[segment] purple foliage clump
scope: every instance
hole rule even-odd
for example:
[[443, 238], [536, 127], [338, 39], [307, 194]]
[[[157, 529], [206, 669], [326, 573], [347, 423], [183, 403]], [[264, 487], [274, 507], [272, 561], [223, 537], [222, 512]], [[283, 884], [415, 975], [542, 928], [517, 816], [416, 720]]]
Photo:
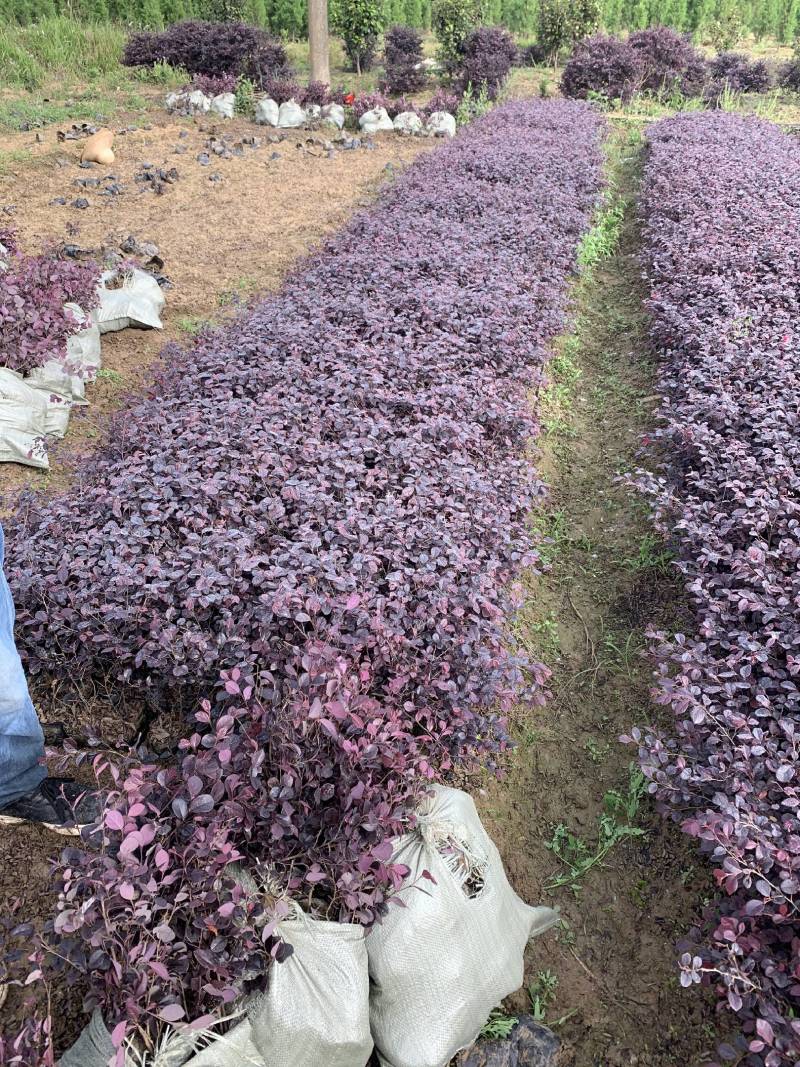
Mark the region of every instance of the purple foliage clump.
[[505, 28], [484, 26], [472, 31], [465, 40], [459, 63], [457, 86], [463, 93], [470, 84], [475, 95], [485, 88], [488, 98], [495, 101], [500, 89], [508, 77], [517, 55], [517, 49], [512, 37]]
[[192, 79], [189, 88], [193, 90], [198, 90], [211, 97], [225, 93], [235, 93], [238, 82], [237, 76], [232, 74], [211, 75], [197, 74]]
[[132, 34], [126, 43], [121, 62], [128, 66], [152, 66], [159, 62], [165, 62], [194, 74], [217, 75], [230, 74], [249, 78], [260, 84], [265, 78], [279, 76], [287, 77], [291, 72], [283, 43], [260, 28], [240, 22], [217, 23], [198, 20], [189, 20], [172, 25], [161, 32], [144, 31]]
[[0, 269], [0, 365], [25, 374], [53, 359], [66, 360], [68, 338], [80, 330], [82, 325], [71, 310], [64, 307], [65, 303], [75, 303], [88, 313], [98, 304], [97, 288], [100, 273], [97, 264], [57, 258], [56, 254], [26, 255], [17, 250], [14, 234], [2, 231], [0, 241], [9, 253]]
[[356, 119], [360, 119], [363, 114], [376, 108], [381, 107], [385, 109], [391, 115], [393, 108], [392, 100], [380, 92], [373, 92], [371, 93], [362, 93], [357, 95], [352, 104], [353, 111]]
[[744, 54], [732, 52], [721, 52], [710, 62], [709, 71], [713, 87], [718, 90], [726, 87], [731, 91], [747, 93], [752, 92], [757, 93], [769, 90], [771, 83], [770, 72], [764, 60], [752, 61]]
[[382, 90], [389, 94], [401, 94], [417, 92], [424, 86], [426, 79], [425, 70], [418, 69], [423, 57], [423, 46], [421, 33], [412, 26], [393, 26], [386, 32], [384, 40], [384, 61], [385, 75], [381, 85]]
[[262, 83], [261, 87], [266, 96], [281, 104], [290, 100], [295, 100], [298, 104], [303, 94], [303, 89], [293, 77], [283, 77], [278, 76], [266, 78]]
[[104, 819], [108, 848], [67, 853], [60, 867], [60, 907], [47, 937], [57, 965], [90, 981], [88, 1005], [142, 1028], [207, 1009], [263, 982], [268, 964], [289, 950], [275, 937], [274, 916], [257, 913], [225, 875], [230, 862], [264, 863], [287, 894], [312, 895], [317, 912], [369, 925], [379, 920], [407, 871], [391, 863], [391, 839], [408, 828], [419, 793], [457, 766], [494, 766], [506, 741], [503, 715], [515, 700], [544, 701], [548, 670], [515, 650], [508, 623], [519, 601], [514, 579], [536, 559], [528, 519], [544, 489], [525, 455], [536, 426], [527, 398], [542, 378], [551, 340], [563, 327], [578, 242], [590, 223], [602, 181], [601, 116], [584, 105], [554, 100], [498, 107], [444, 147], [416, 161], [381, 198], [288, 278], [282, 290], [184, 352], [172, 347], [151, 393], [114, 422], [103, 446], [81, 473], [80, 491], [25, 499], [7, 526], [7, 572], [18, 608], [18, 638], [30, 670], [65, 678], [100, 676], [186, 709], [207, 693], [175, 767], [143, 767], [121, 776]]
[[425, 115], [429, 116], [435, 112], [444, 111], [454, 115], [458, 110], [461, 99], [461, 95], [444, 89], [438, 89], [424, 107], [423, 111]]
[[329, 86], [325, 83], [318, 81], [312, 81], [300, 90], [300, 97], [298, 101], [304, 106], [315, 105], [322, 107], [331, 102], [330, 95]]
[[637, 480], [653, 501], [656, 524], [672, 545], [689, 594], [691, 621], [684, 634], [654, 634], [659, 672], [656, 699], [673, 712], [672, 729], [634, 731], [651, 793], [710, 857], [721, 893], [694, 950], [682, 956], [682, 983], [711, 982], [744, 1025], [730, 1060], [767, 1067], [795, 1064], [800, 1056], [800, 727], [800, 443], [797, 384], [800, 379], [800, 143], [766, 121], [719, 112], [675, 116], [651, 128], [643, 194], [651, 334], [661, 358], [662, 426], [654, 435], [664, 467]]
[[644, 63], [640, 54], [628, 42], [617, 37], [597, 34], [579, 43], [566, 64], [561, 79], [561, 90], [565, 96], [577, 99], [586, 99], [595, 94], [610, 100], [618, 99], [627, 100], [640, 88], [644, 77]]
[[800, 92], [800, 56], [783, 64], [780, 69], [779, 76], [779, 84], [784, 88], [798, 92]]
[[[32, 671], [111, 673], [122, 683], [195, 696], [233, 666], [278, 670], [276, 698], [302, 703], [308, 678], [295, 689], [287, 680], [310, 648], [334, 649], [367, 678], [385, 708], [413, 704], [416, 729], [430, 730], [443, 700], [461, 723], [443, 743], [458, 750], [495, 733], [485, 709], [517, 685], [518, 667], [499, 639], [507, 581], [526, 552], [525, 511], [539, 487], [517, 455], [532, 428], [521, 399], [563, 317], [563, 279], [531, 289], [532, 263], [567, 263], [598, 184], [597, 115], [577, 105], [554, 104], [503, 108], [470, 128], [470, 139], [437, 150], [394, 184], [380, 211], [362, 215], [272, 299], [185, 354], [173, 352], [152, 396], [127, 411], [92, 464], [81, 494], [27, 502], [8, 529], [8, 568], [18, 605], [19, 641]], [[530, 208], [515, 183], [525, 173], [546, 175], [573, 121], [579, 145], [556, 188]], [[494, 277], [507, 256], [508, 270], [489, 314], [476, 279]], [[401, 223], [394, 210], [404, 197], [415, 206], [416, 224]], [[44, 523], [54, 536], [29, 558], [36, 530]], [[496, 226], [519, 233], [495, 248]], [[453, 205], [443, 209], [440, 190], [452, 186]], [[440, 730], [430, 740], [442, 752]]]
[[655, 26], [632, 33], [627, 41], [640, 57], [643, 66], [642, 79], [640, 88], [658, 94], [669, 94], [676, 90], [686, 95], [695, 95], [701, 92], [707, 77], [707, 65], [703, 54], [693, 45], [690, 37], [666, 26]]

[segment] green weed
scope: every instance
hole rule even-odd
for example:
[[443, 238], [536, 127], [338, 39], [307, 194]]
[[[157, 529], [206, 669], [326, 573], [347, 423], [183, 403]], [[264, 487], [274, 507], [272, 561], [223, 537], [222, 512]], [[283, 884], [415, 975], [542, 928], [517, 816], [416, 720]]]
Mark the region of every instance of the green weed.
[[124, 381], [123, 376], [115, 370], [108, 368], [102, 368], [98, 370], [97, 375], [98, 379], [107, 381], [114, 385], [121, 385]]
[[238, 113], [252, 116], [255, 106], [256, 87], [254, 82], [247, 78], [241, 78], [237, 86], [235, 94], [235, 111]]
[[531, 1013], [536, 1022], [545, 1023], [547, 1012], [555, 997], [558, 985], [558, 977], [549, 970], [539, 971], [528, 987], [528, 993], [531, 1005]]
[[652, 533], [647, 532], [643, 535], [637, 547], [636, 555], [623, 560], [622, 564], [630, 573], [637, 574], [650, 571], [655, 571], [662, 574], [667, 574], [671, 572], [671, 565], [674, 555], [669, 549], [665, 548], [661, 539]]
[[508, 1015], [499, 1007], [492, 1010], [487, 1021], [484, 1025], [480, 1032], [480, 1036], [490, 1039], [499, 1039], [503, 1040], [508, 1038], [518, 1022], [518, 1017]]
[[622, 201], [612, 194], [610, 201], [600, 212], [594, 224], [581, 241], [578, 251], [578, 263], [584, 270], [592, 267], [602, 260], [612, 255], [618, 246], [625, 212], [625, 207]]
[[179, 330], [192, 336], [197, 336], [206, 328], [213, 324], [208, 319], [196, 316], [184, 316], [177, 319], [176, 324]]
[[181, 87], [190, 81], [190, 75], [186, 70], [180, 67], [174, 67], [163, 61], [159, 61], [150, 67], [132, 68], [131, 74], [134, 79], [140, 82], [173, 89]]
[[636, 765], [631, 765], [626, 793], [610, 789], [603, 797], [604, 810], [599, 819], [597, 842], [593, 847], [562, 824], [556, 825], [551, 840], [546, 847], [556, 855], [566, 870], [545, 886], [546, 891], [568, 886], [576, 896], [581, 890], [580, 880], [591, 870], [600, 864], [613, 848], [624, 840], [644, 836], [646, 831], [634, 825], [646, 788], [644, 776]]
[[217, 298], [217, 303], [219, 307], [228, 307], [237, 305], [243, 303], [257, 291], [258, 287], [258, 280], [252, 277], [246, 276], [242, 276], [234, 280], [231, 286], [220, 293]]
[[591, 761], [596, 764], [604, 762], [608, 756], [610, 751], [610, 744], [600, 744], [590, 737], [586, 742], [584, 747]]

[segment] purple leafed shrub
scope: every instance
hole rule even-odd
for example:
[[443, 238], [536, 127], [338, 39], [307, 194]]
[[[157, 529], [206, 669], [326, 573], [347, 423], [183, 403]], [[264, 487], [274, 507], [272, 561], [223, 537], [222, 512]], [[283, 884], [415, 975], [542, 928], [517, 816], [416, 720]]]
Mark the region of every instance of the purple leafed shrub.
[[444, 111], [455, 115], [458, 110], [461, 99], [461, 95], [442, 89], [438, 89], [433, 95], [423, 109], [423, 113], [428, 116], [438, 111]]
[[744, 1023], [736, 1063], [772, 1066], [795, 1064], [800, 1056], [800, 728], [800, 576], [800, 444], [797, 384], [800, 379], [800, 143], [759, 119], [715, 112], [671, 118], [651, 128], [643, 194], [647, 270], [651, 286], [652, 336], [661, 355], [662, 427], [655, 435], [664, 464], [659, 474], [639, 479], [653, 500], [657, 525], [673, 544], [689, 593], [693, 622], [685, 635], [658, 635], [659, 701], [673, 712], [673, 729], [634, 733], [652, 793], [710, 857], [722, 895], [699, 948], [682, 958], [683, 982], [711, 981]]
[[280, 104], [292, 99], [299, 103], [304, 90], [293, 77], [269, 77], [262, 82], [261, 87], [267, 96]]
[[312, 81], [306, 86], [302, 88], [299, 101], [303, 106], [316, 105], [322, 107], [330, 102], [330, 94], [328, 85], [319, 81]]
[[173, 347], [152, 394], [121, 416], [82, 475], [80, 490], [47, 500], [30, 496], [7, 527], [7, 570], [17, 601], [20, 644], [30, 667], [65, 677], [101, 675], [187, 706], [203, 691], [220, 695], [200, 708], [176, 767], [130, 769], [120, 779], [104, 821], [109, 849], [67, 852], [59, 871], [60, 906], [47, 938], [56, 965], [90, 986], [89, 1001], [133, 1031], [215, 1008], [239, 990], [258, 987], [272, 958], [287, 952], [272, 922], [224, 876], [233, 860], [264, 861], [278, 887], [326, 914], [371, 925], [407, 872], [391, 863], [390, 839], [407, 828], [419, 792], [456, 765], [493, 764], [506, 739], [501, 715], [513, 699], [544, 700], [547, 669], [514, 653], [507, 623], [517, 601], [513, 581], [533, 553], [527, 517], [543, 490], [524, 455], [536, 427], [528, 403], [529, 388], [541, 379], [550, 340], [562, 328], [578, 240], [589, 225], [601, 182], [600, 117], [587, 106], [561, 102], [509, 104], [474, 123], [455, 141], [415, 162], [381, 199], [290, 277], [280, 292], [183, 353]]
[[7, 259], [5, 269], [0, 268], [0, 365], [25, 374], [52, 359], [65, 359], [67, 339], [82, 328], [72, 311], [64, 308], [66, 302], [76, 303], [87, 313], [98, 304], [96, 289], [99, 279], [99, 270], [95, 264], [62, 259], [53, 254], [30, 256], [16, 251], [13, 234], [0, 232], [0, 243], [13, 254]]
[[579, 43], [570, 57], [562, 74], [561, 89], [565, 96], [585, 100], [594, 93], [608, 100], [620, 99], [627, 100], [640, 88], [644, 77], [644, 65], [641, 57], [628, 42], [615, 37], [598, 34]]
[[779, 80], [781, 87], [798, 92], [800, 92], [800, 58], [796, 58], [782, 65], [780, 69]]
[[354, 114], [357, 120], [367, 112], [375, 108], [382, 107], [392, 116], [393, 112], [397, 113], [393, 105], [393, 101], [382, 93], [378, 92], [358, 94], [352, 104]]
[[237, 76], [232, 74], [212, 75], [196, 74], [188, 87], [191, 90], [198, 90], [211, 97], [224, 93], [235, 93], [238, 82]]
[[386, 32], [384, 40], [384, 57], [385, 77], [381, 84], [382, 90], [388, 94], [401, 94], [417, 92], [424, 86], [426, 79], [425, 70], [415, 69], [423, 58], [422, 35], [415, 28], [407, 26], [393, 26]]
[[[31, 497], [8, 527], [8, 570], [18, 605], [19, 641], [32, 672], [112, 674], [119, 682], [190, 701], [214, 685], [221, 669], [237, 666], [275, 673], [276, 700], [304, 703], [309, 683], [303, 657], [336, 651], [384, 711], [401, 707], [416, 739], [438, 754], [494, 747], [500, 736], [491, 707], [506, 704], [520, 681], [518, 662], [506, 651], [502, 618], [511, 608], [509, 582], [529, 548], [525, 515], [540, 487], [519, 455], [532, 429], [524, 401], [525, 389], [545, 358], [546, 342], [562, 324], [565, 277], [599, 183], [598, 116], [572, 103], [503, 108], [472, 127], [467, 141], [437, 150], [394, 184], [381, 210], [361, 216], [275, 296], [226, 331], [204, 339], [188, 353], [172, 352], [153, 396], [127, 411], [85, 473], [81, 493], [45, 501]], [[571, 123], [573, 141], [566, 164], [560, 157]], [[555, 190], [546, 169], [561, 159]], [[405, 197], [417, 221], [396, 210]], [[541, 266], [550, 281], [532, 282]], [[441, 708], [451, 721], [437, 725]]]
[[190, 20], [174, 24], [161, 32], [146, 31], [132, 34], [125, 46], [121, 63], [128, 66], [150, 66], [162, 61], [184, 69], [193, 74], [246, 76], [259, 83], [269, 77], [285, 77], [291, 74], [284, 45], [261, 28], [241, 23], [216, 23], [197, 20]]
[[469, 84], [477, 95], [485, 86], [488, 98], [494, 101], [508, 76], [517, 54], [516, 46], [510, 34], [502, 28], [484, 26], [476, 29], [469, 34], [464, 43], [457, 81], [458, 88], [463, 92]]
[[744, 53], [724, 52], [719, 54], [710, 62], [709, 71], [714, 88], [726, 87], [732, 91], [747, 93], [752, 92], [757, 93], [769, 90], [771, 83], [770, 74], [765, 61], [751, 61]]
[[701, 52], [693, 46], [690, 37], [665, 26], [655, 26], [632, 33], [627, 41], [640, 57], [643, 68], [641, 88], [657, 94], [669, 94], [677, 90], [686, 95], [695, 95], [701, 92], [707, 77], [707, 63]]

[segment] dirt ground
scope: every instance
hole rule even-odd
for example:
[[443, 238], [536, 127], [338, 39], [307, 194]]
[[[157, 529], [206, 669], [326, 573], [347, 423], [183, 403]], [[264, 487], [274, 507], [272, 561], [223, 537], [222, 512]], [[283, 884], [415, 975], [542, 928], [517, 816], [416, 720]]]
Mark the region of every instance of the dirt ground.
[[[504, 1005], [509, 1013], [530, 1011], [535, 997], [563, 1042], [562, 1067], [697, 1067], [709, 1061], [725, 1027], [702, 992], [679, 988], [676, 944], [698, 920], [702, 902], [714, 893], [710, 871], [676, 827], [657, 816], [642, 789], [631, 789], [631, 764], [637, 753], [617, 740], [635, 725], [651, 722], [651, 667], [644, 655], [646, 626], [679, 626], [682, 592], [660, 547], [651, 539], [645, 508], [617, 478], [618, 472], [634, 470], [640, 434], [652, 426], [653, 377], [642, 309], [634, 205], [635, 154], [621, 148], [620, 192], [629, 199], [620, 248], [577, 285], [576, 330], [554, 362], [555, 382], [545, 403], [543, 453], [536, 463], [552, 485], [548, 505], [535, 523], [550, 540], [544, 550], [552, 569], [542, 577], [531, 576], [519, 627], [520, 643], [553, 668], [552, 700], [544, 709], [517, 711], [513, 731], [518, 744], [505, 780], [471, 782], [484, 820], [503, 855], [511, 881], [527, 901], [560, 906], [565, 923], [560, 932], [533, 943], [528, 950], [525, 987]], [[605, 794], [614, 789], [630, 804], [630, 817], [617, 820], [644, 833], [616, 843], [603, 861], [569, 884], [549, 890], [545, 888], [567, 869], [549, 846], [560, 826], [582, 841], [590, 855], [600, 839]]]
[[[57, 141], [57, 128], [0, 136], [0, 152], [29, 153], [25, 160], [0, 174], [0, 226], [15, 226], [24, 249], [36, 253], [49, 243], [78, 245], [81, 249], [117, 252], [126, 236], [157, 244], [169, 282], [163, 332], [130, 329], [103, 336], [103, 376], [86, 390], [91, 407], [74, 411], [63, 449], [89, 450], [108, 414], [123, 404], [126, 394], [141, 387], [151, 365], [168, 339], [185, 339], [204, 320], [220, 318], [240, 300], [278, 288], [288, 269], [358, 209], [371, 201], [382, 182], [388, 180], [434, 142], [385, 134], [372, 139], [373, 148], [342, 151], [334, 144], [332, 158], [319, 142], [330, 140], [334, 131], [276, 131], [241, 118], [222, 120], [174, 118], [159, 109], [146, 126], [115, 137], [116, 161], [111, 167], [79, 168], [81, 140]], [[0, 465], [0, 515], [10, 493], [24, 485], [58, 488], [65, 482], [64, 464], [56, 457], [49, 474], [10, 464]], [[149, 181], [140, 180], [146, 162], [159, 169], [177, 168], [178, 178], [157, 195]], [[107, 182], [85, 189], [76, 182], [103, 178], [113, 174], [119, 195], [100, 195]], [[225, 159], [213, 154], [213, 143], [223, 139], [237, 155]], [[259, 140], [258, 148], [241, 142], [252, 136]], [[113, 127], [118, 131], [127, 126], [123, 115]], [[89, 200], [88, 208], [78, 209], [75, 200]], [[210, 157], [207, 166], [197, 161], [202, 152]]]

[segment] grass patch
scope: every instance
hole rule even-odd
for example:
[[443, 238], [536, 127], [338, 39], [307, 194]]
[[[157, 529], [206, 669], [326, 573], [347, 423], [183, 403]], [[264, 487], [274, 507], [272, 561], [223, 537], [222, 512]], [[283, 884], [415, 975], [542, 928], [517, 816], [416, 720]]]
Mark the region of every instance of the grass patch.
[[0, 83], [30, 91], [41, 87], [55, 78], [66, 76], [89, 81], [119, 69], [120, 59], [126, 36], [126, 29], [111, 23], [86, 23], [64, 16], [53, 16], [27, 26], [0, 25]]

